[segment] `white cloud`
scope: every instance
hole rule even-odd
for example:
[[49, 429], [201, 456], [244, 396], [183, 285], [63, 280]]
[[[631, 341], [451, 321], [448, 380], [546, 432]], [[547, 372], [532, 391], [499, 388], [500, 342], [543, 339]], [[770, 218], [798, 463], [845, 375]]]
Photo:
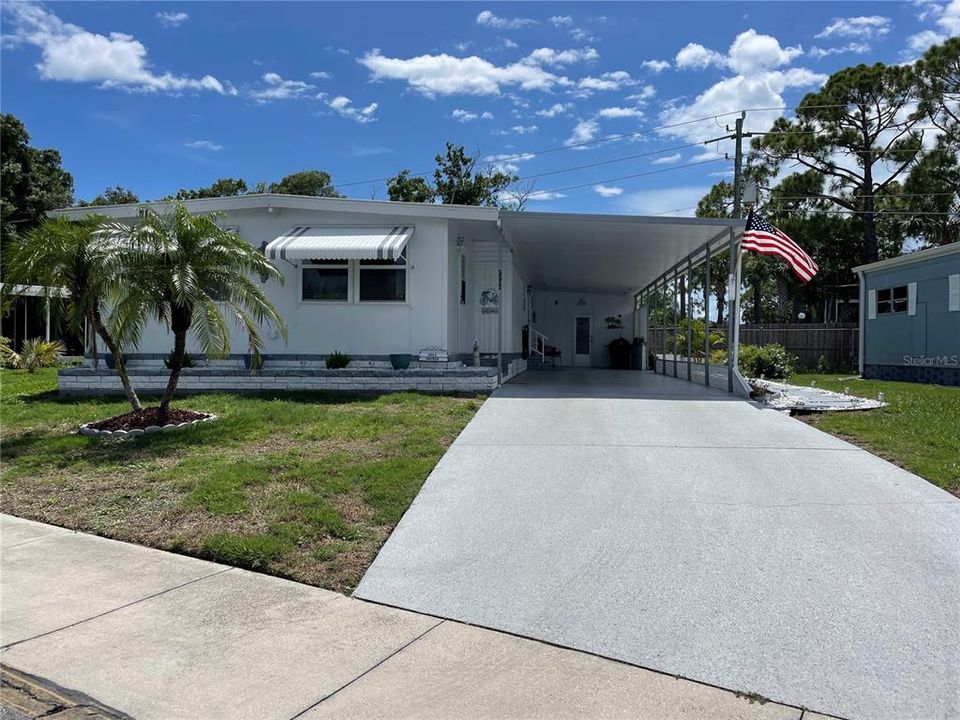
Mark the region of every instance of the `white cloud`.
[[859, 17], [836, 18], [815, 37], [819, 38], [840, 37], [851, 37], [865, 39], [879, 38], [888, 34], [893, 27], [890, 18], [879, 16], [857, 16]]
[[804, 52], [800, 46], [781, 48], [777, 39], [771, 36], [756, 33], [753, 29], [749, 29], [736, 37], [728, 52], [727, 63], [731, 69], [740, 74], [746, 74], [787, 64]]
[[548, 108], [539, 110], [535, 112], [535, 115], [542, 117], [552, 118], [569, 112], [573, 107], [573, 103], [556, 103]]
[[577, 63], [597, 60], [600, 56], [597, 50], [591, 47], [587, 47], [582, 49], [569, 49], [560, 51], [550, 48], [545, 47], [534, 50], [528, 57], [528, 59], [539, 64], [561, 66]]
[[164, 27], [177, 27], [189, 19], [188, 13], [184, 12], [156, 12], [156, 17]]
[[678, 163], [681, 158], [681, 154], [680, 152], [670, 155], [662, 156], [652, 160], [652, 164], [661, 165], [666, 165]]
[[520, 29], [526, 27], [534, 26], [538, 24], [537, 20], [526, 18], [504, 18], [496, 16], [492, 11], [487, 10], [483, 10], [476, 16], [476, 24], [499, 29]]
[[517, 163], [529, 161], [537, 157], [532, 153], [524, 153], [520, 154], [500, 154], [485, 156], [484, 161], [489, 164], [492, 170], [509, 174], [515, 174], [519, 172], [519, 166]]
[[488, 111], [483, 111], [481, 114], [458, 108], [452, 111], [451, 115], [452, 119], [459, 121], [457, 122], [466, 123], [478, 119], [493, 119], [494, 115]]
[[601, 118], [608, 119], [631, 118], [642, 118], [645, 114], [637, 108], [623, 107], [608, 107], [600, 109], [596, 114]]
[[509, 38], [503, 38], [502, 41], [504, 48], [509, 49], [515, 49], [519, 47], [518, 43]]
[[251, 91], [250, 96], [259, 104], [264, 104], [275, 101], [290, 100], [313, 96], [314, 86], [306, 82], [298, 80], [285, 80], [278, 74], [274, 72], [266, 72], [261, 78], [263, 85]]
[[571, 146], [593, 141], [599, 128], [598, 124], [595, 120], [589, 119], [581, 119], [574, 127], [570, 136], [563, 144], [567, 146]]
[[570, 35], [576, 42], [594, 42], [599, 39], [583, 28], [576, 27], [570, 30]]
[[596, 193], [603, 197], [615, 197], [623, 194], [623, 188], [616, 186], [610, 186], [599, 184], [593, 187], [593, 188]]
[[625, 99], [631, 101], [643, 104], [656, 95], [656, 89], [651, 85], [646, 85], [637, 92], [627, 96]]
[[671, 67], [671, 63], [668, 61], [654, 59], [652, 60], [648, 60], [641, 63], [642, 67], [656, 74], [657, 74]]
[[566, 16], [551, 16], [548, 20], [556, 27], [570, 27], [573, 22], [573, 18], [568, 15]]
[[625, 212], [644, 215], [657, 215], [666, 214], [680, 216], [693, 216], [695, 207], [700, 199], [708, 192], [709, 186], [681, 186], [638, 192], [622, 196], [617, 204]]
[[328, 79], [333, 78], [331, 74], [325, 71], [316, 71], [309, 73], [309, 77], [316, 79]]
[[676, 66], [680, 69], [703, 69], [710, 66], [727, 67], [740, 74], [750, 74], [787, 64], [803, 52], [801, 47], [781, 47], [777, 39], [771, 36], [759, 34], [752, 28], [736, 36], [726, 55], [694, 43], [689, 43], [677, 53], [675, 60]]
[[185, 146], [192, 149], [196, 149], [212, 151], [219, 151], [223, 149], [223, 145], [214, 142], [209, 140], [202, 140], [195, 140], [186, 142]]
[[852, 53], [855, 54], [864, 54], [870, 51], [871, 47], [868, 43], [862, 42], [852, 42], [845, 45], [828, 48], [812, 47], [807, 54], [817, 59], [821, 59], [832, 55]]
[[354, 120], [359, 123], [364, 124], [376, 121], [374, 114], [378, 107], [378, 103], [374, 102], [363, 108], [358, 108], [353, 105], [351, 100], [344, 96], [338, 96], [327, 102], [327, 105], [343, 117]]
[[[728, 117], [731, 109], [778, 107], [784, 105], [782, 94], [787, 88], [804, 88], [817, 87], [827, 80], [827, 75], [819, 74], [804, 68], [796, 68], [787, 70], [773, 70], [747, 75], [738, 75], [720, 80], [687, 104], [668, 103], [660, 115], [661, 122], [673, 124], [695, 119], [720, 115]], [[662, 131], [666, 135], [682, 137], [692, 142], [702, 140], [705, 124], [694, 123], [685, 126], [672, 128]], [[766, 129], [783, 113], [779, 110], [751, 112], [750, 123], [753, 128]]]
[[593, 91], [611, 91], [620, 89], [623, 87], [634, 86], [638, 82], [632, 78], [628, 72], [619, 69], [618, 71], [606, 72], [598, 77], [587, 76], [579, 80], [577, 86], [580, 91], [584, 91], [588, 94]]
[[947, 39], [945, 35], [932, 30], [925, 30], [910, 36], [907, 40], [907, 50], [903, 51], [904, 59], [911, 60], [916, 59], [932, 46], [941, 43]]
[[946, 4], [931, 2], [922, 3], [923, 10], [920, 19], [934, 18], [941, 31], [927, 29], [909, 37], [907, 41], [908, 47], [903, 54], [905, 60], [912, 60], [918, 57], [932, 45], [944, 43], [949, 37], [960, 35], [960, 0], [952, 0]]
[[521, 125], [515, 125], [508, 129], [509, 130], [500, 129], [492, 131], [491, 134], [503, 136], [513, 134], [523, 135], [536, 133], [539, 129], [537, 125], [531, 125], [527, 126]]
[[567, 194], [555, 191], [543, 190], [545, 191], [532, 191], [527, 197], [527, 201], [547, 201], [565, 198]]
[[473, 41], [462, 41], [454, 44], [454, 48], [460, 52], [464, 52], [468, 49], [474, 44]]
[[90, 32], [79, 26], [63, 22], [59, 17], [40, 6], [26, 3], [4, 3], [3, 10], [8, 20], [4, 39], [7, 46], [29, 44], [41, 49], [41, 60], [36, 66], [42, 79], [55, 81], [99, 83], [100, 88], [117, 88], [129, 91], [179, 93], [186, 91], [209, 91], [221, 94], [236, 94], [235, 90], [209, 74], [198, 78], [174, 75], [169, 72], [158, 74], [150, 69], [146, 47], [131, 35], [111, 32], [108, 36]]
[[721, 65], [725, 63], [725, 58], [722, 54], [707, 48], [697, 43], [689, 43], [678, 52], [675, 58], [676, 66], [680, 69], [702, 69], [714, 65]]
[[570, 80], [547, 71], [534, 63], [520, 62], [499, 66], [477, 56], [459, 58], [445, 54], [435, 55], [423, 55], [405, 59], [384, 57], [377, 48], [360, 57], [359, 62], [370, 70], [374, 80], [396, 79], [406, 81], [409, 86], [427, 96], [459, 94], [486, 95], [498, 95], [503, 86], [516, 86], [524, 90], [548, 91], [559, 85], [566, 86], [572, 84]]

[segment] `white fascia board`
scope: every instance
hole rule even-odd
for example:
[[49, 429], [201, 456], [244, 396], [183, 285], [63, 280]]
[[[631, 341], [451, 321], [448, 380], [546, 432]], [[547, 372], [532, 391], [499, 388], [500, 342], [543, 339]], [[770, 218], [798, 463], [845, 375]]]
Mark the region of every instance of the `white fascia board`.
[[[269, 208], [308, 210], [426, 218], [496, 221], [499, 212], [497, 208], [469, 206], [315, 197], [267, 193], [226, 197], [185, 200], [184, 203], [191, 212], [209, 212]], [[91, 214], [100, 214], [114, 218], [132, 218], [137, 216], [140, 207], [147, 206], [162, 212], [171, 206], [171, 201], [155, 201], [146, 203], [94, 207], [90, 206], [67, 208], [50, 211], [48, 215], [76, 219]]]
[[960, 254], [960, 243], [953, 243], [948, 245], [936, 247], [899, 256], [876, 262], [858, 266], [851, 269], [853, 273], [866, 273], [898, 267], [954, 254]]

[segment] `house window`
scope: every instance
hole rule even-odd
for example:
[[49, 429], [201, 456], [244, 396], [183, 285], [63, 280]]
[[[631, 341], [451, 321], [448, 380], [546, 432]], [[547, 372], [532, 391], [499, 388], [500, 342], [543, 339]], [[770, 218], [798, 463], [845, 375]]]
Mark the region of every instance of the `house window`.
[[406, 280], [407, 268], [406, 249], [396, 260], [359, 260], [358, 277], [359, 281], [358, 298], [359, 302], [406, 302]]
[[466, 267], [467, 263], [465, 254], [460, 254], [460, 275], [459, 302], [462, 306], [466, 304]]
[[315, 263], [312, 262], [302, 268], [302, 300], [309, 301], [349, 301], [349, 266], [348, 262], [319, 261]]
[[877, 315], [885, 314], [904, 313], [908, 311], [908, 287], [905, 285], [891, 288], [877, 289]]

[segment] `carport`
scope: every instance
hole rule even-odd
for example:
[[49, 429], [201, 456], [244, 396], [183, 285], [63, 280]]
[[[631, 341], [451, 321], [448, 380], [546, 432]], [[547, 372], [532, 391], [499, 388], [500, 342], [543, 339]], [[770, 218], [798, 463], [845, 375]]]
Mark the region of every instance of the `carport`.
[[[590, 344], [598, 322], [597, 314], [577, 317], [577, 308], [594, 304], [602, 315], [605, 311], [624, 322], [618, 329], [614, 320], [606, 325], [628, 339], [649, 337], [649, 300], [654, 297], [670, 299], [675, 334], [678, 326], [677, 304], [680, 292], [686, 293], [685, 306], [691, 309], [694, 299], [693, 270], [701, 264], [707, 268], [706, 288], [710, 286], [709, 271], [711, 258], [722, 252], [728, 256], [728, 293], [729, 317], [738, 317], [739, 238], [744, 224], [741, 220], [501, 211], [498, 223], [504, 242], [511, 248], [527, 282], [526, 324], [530, 329], [530, 353], [535, 356], [546, 342], [569, 331], [572, 338], [566, 340], [573, 365], [578, 357], [590, 357]], [[717, 368], [709, 368], [709, 349], [705, 354], [705, 367], [699, 368], [690, 360], [695, 354], [688, 322], [686, 354], [672, 353], [669, 363], [664, 352], [656, 370], [689, 380], [702, 379], [704, 384], [718, 384]], [[727, 341], [728, 361], [720, 376], [728, 391], [743, 393], [745, 386], [736, 370], [737, 322], [730, 322]], [[643, 353], [644, 368], [647, 364], [647, 353]], [[678, 282], [685, 278], [682, 292]]]

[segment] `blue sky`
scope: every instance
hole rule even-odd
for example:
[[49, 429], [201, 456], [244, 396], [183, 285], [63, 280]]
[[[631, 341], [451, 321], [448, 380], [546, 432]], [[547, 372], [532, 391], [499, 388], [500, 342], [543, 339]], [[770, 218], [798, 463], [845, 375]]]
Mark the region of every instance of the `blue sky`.
[[[738, 109], [792, 106], [836, 69], [858, 63], [910, 61], [931, 44], [960, 33], [960, 0], [920, 0], [906, 3], [350, 3], [3, 3], [2, 109], [24, 119], [36, 145], [58, 148], [75, 179], [77, 198], [89, 198], [118, 183], [150, 199], [227, 176], [272, 181], [294, 171], [316, 167], [330, 172], [345, 194], [359, 198], [385, 197], [385, 178], [405, 167], [425, 172], [448, 139], [524, 177], [553, 173], [522, 183], [535, 192], [527, 208], [541, 210], [686, 214], [710, 185], [731, 171], [722, 156], [727, 146], [693, 146], [720, 134]], [[746, 129], [764, 130], [782, 110], [749, 111]], [[607, 138], [689, 121], [683, 125], [617, 139]], [[596, 167], [555, 172], [594, 163]]]

